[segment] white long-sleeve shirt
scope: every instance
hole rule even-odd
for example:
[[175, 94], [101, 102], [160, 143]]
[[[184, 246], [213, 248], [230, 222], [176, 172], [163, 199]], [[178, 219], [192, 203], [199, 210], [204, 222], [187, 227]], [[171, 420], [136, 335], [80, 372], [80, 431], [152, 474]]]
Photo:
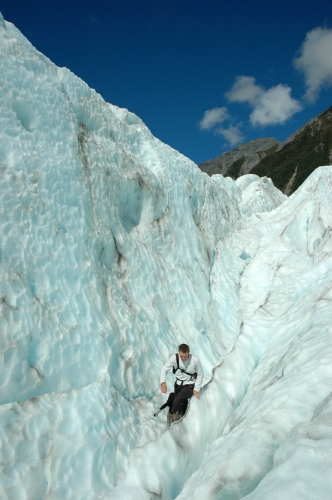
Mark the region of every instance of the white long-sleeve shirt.
[[[198, 393], [201, 388], [203, 379], [203, 369], [200, 360], [190, 353], [187, 361], [182, 361], [179, 355], [179, 367], [184, 370], [190, 374], [197, 372], [197, 380], [192, 380], [190, 375], [177, 370], [175, 375], [177, 379], [180, 383], [183, 382], [183, 385], [186, 385], [195, 383], [195, 389]], [[166, 377], [169, 370], [177, 367], [176, 355], [174, 354], [166, 363], [163, 367], [161, 372], [160, 383], [166, 382]]]

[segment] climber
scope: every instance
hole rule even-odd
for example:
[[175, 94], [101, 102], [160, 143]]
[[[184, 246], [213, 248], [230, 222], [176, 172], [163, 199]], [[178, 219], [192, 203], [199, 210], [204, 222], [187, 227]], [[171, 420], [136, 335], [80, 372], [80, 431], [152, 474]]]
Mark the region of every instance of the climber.
[[170, 406], [168, 421], [169, 425], [173, 421], [177, 421], [184, 415], [187, 408], [188, 402], [194, 393], [196, 399], [200, 399], [199, 391], [201, 389], [203, 377], [203, 371], [201, 363], [198, 358], [191, 354], [188, 344], [181, 344], [178, 348], [178, 353], [172, 356], [163, 367], [160, 378], [161, 386], [161, 391], [166, 394], [167, 392], [166, 378], [168, 371], [172, 368], [176, 378], [174, 386], [174, 397], [171, 392], [168, 400], [160, 409]]

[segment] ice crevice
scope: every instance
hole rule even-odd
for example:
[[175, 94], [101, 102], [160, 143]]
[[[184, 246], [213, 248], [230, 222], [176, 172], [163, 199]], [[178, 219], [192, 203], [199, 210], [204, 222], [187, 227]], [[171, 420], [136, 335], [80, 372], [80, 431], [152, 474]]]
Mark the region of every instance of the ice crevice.
[[[238, 337], [233, 349], [215, 372], [221, 379], [220, 387], [215, 391], [216, 397], [212, 396], [215, 383], [214, 378], [203, 389], [201, 402], [193, 401], [186, 419], [172, 428], [166, 435], [159, 438], [158, 449], [151, 453], [157, 463], [154, 467], [143, 458], [150, 453], [149, 444], [145, 450], [132, 454], [131, 467], [125, 481], [112, 491], [112, 498], [130, 498], [130, 491], [134, 483], [138, 498], [152, 498], [152, 493], [167, 498], [174, 498], [184, 488], [177, 498], [229, 498], [242, 498], [254, 490], [265, 476], [274, 475], [274, 457], [292, 433], [295, 426], [311, 420], [316, 408], [329, 392], [328, 378], [324, 376], [324, 382], [317, 395], [315, 381], [326, 369], [326, 361], [318, 362], [323, 354], [330, 356], [325, 350], [325, 340], [331, 336], [331, 328], [324, 323], [331, 311], [331, 300], [326, 301], [325, 296], [331, 293], [330, 258], [312, 268], [312, 261], [305, 257], [306, 269], [298, 283], [290, 285], [280, 272], [285, 264], [285, 254], [282, 250], [280, 263], [274, 266], [274, 287], [270, 287], [263, 304], [256, 306], [256, 310], [244, 319], [243, 326], [245, 334]], [[225, 399], [222, 394], [227, 378], [224, 374], [233, 354], [238, 369], [239, 356], [243, 340], [244, 361], [240, 376], [249, 383], [238, 390], [232, 387], [238, 399], [225, 410]], [[276, 295], [282, 296], [289, 293], [291, 287], [293, 297], [286, 309], [282, 307], [278, 315], [275, 309]], [[165, 483], [169, 474], [179, 470], [179, 483], [170, 491]], [[168, 460], [173, 464], [173, 471], [166, 468], [164, 483], [160, 478], [159, 469], [164, 468]], [[187, 454], [176, 450], [177, 460], [172, 456], [173, 439]], [[223, 408], [224, 415], [210, 413], [212, 407]], [[309, 392], [311, 401], [306, 405], [298, 404]], [[144, 472], [138, 481], [134, 479], [136, 471], [143, 468]], [[254, 335], [258, 324], [264, 333], [259, 337]], [[247, 347], [251, 347], [251, 362], [247, 358]], [[305, 377], [305, 383], [299, 388], [300, 377]], [[302, 203], [300, 203], [298, 217], [301, 222]], [[287, 234], [284, 228], [280, 227], [280, 235]], [[221, 460], [223, 447], [225, 450], [225, 461]], [[295, 249], [290, 247], [289, 252], [291, 259]], [[275, 246], [276, 238], [274, 234], [270, 239]], [[283, 426], [277, 421], [280, 417], [284, 419]], [[207, 435], [201, 434], [203, 428], [208, 429]], [[315, 330], [321, 339], [313, 338]], [[212, 433], [219, 424], [218, 434]], [[309, 250], [303, 240], [305, 253]], [[208, 417], [203, 411], [209, 408]], [[245, 298], [250, 299], [250, 289]], [[300, 269], [304, 265], [299, 258]], [[206, 477], [210, 486], [207, 490]], [[198, 457], [204, 458], [202, 464]], [[238, 472], [240, 462], [242, 466]]]
[[[194, 499], [217, 500], [233, 498], [328, 498], [332, 487], [329, 470], [331, 434], [332, 298], [332, 221], [331, 166], [321, 167], [288, 199], [267, 179], [247, 174], [236, 181], [217, 175], [210, 178], [191, 161], [154, 137], [137, 115], [108, 103], [66, 68], [59, 68], [37, 51], [13, 25], [0, 18], [0, 164], [0, 223], [2, 230], [0, 248], [0, 497], [6, 500], [51, 499]], [[204, 365], [205, 381], [200, 400], [192, 399], [186, 418], [167, 431], [165, 412], [154, 419], [153, 413], [166, 400], [159, 387], [160, 368], [181, 342], [188, 343]]]

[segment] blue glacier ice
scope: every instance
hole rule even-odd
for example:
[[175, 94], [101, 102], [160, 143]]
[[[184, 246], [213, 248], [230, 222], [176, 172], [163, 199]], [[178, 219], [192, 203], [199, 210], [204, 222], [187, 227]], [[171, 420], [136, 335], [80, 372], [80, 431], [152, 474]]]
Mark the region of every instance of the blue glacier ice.
[[[274, 187], [270, 179], [247, 175], [235, 181], [218, 175], [209, 178], [191, 161], [154, 137], [137, 115], [110, 104], [66, 68], [58, 68], [0, 15], [0, 356], [0, 498], [6, 500], [125, 500], [176, 499], [208, 500], [237, 499], [331, 499], [332, 484], [332, 166], [319, 167], [289, 199]], [[200, 400], [191, 401], [186, 418], [166, 430], [166, 413], [153, 417], [154, 410], [166, 400], [158, 385], [161, 366], [183, 341], [189, 344], [204, 366], [205, 378]]]

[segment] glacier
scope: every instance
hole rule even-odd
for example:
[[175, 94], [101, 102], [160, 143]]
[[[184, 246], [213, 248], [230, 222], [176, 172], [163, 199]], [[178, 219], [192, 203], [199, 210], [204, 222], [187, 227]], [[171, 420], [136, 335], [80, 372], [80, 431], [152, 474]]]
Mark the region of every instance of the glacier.
[[[66, 68], [59, 68], [34, 48], [18, 29], [0, 15], [0, 216], [1, 226], [0, 265], [0, 439], [1, 445], [0, 498], [14, 500], [61, 499], [90, 500], [207, 499], [331, 499], [332, 484], [332, 287], [332, 166], [319, 167], [289, 199], [267, 179], [248, 174], [235, 181], [218, 175], [208, 177], [191, 161], [157, 139], [134, 113], [105, 102], [102, 97]], [[203, 363], [205, 378], [200, 401], [192, 400], [185, 418], [166, 430], [166, 411], [153, 418], [154, 410], [166, 400], [158, 385], [161, 366], [183, 341]]]

